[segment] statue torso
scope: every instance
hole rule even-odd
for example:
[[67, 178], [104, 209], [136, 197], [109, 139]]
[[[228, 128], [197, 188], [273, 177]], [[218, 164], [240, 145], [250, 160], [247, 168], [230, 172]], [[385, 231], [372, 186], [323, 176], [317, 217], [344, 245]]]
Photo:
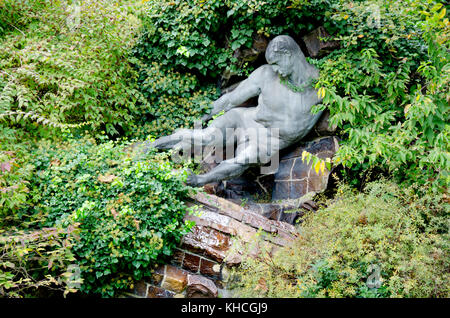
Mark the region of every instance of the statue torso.
[[278, 75], [269, 67], [265, 66], [264, 74], [264, 78], [262, 82], [255, 119], [254, 120], [268, 128], [278, 128], [280, 139], [285, 143], [290, 144], [299, 140], [305, 136], [312, 128], [320, 116], [320, 113], [314, 115], [310, 111], [312, 106], [320, 102], [315, 89], [311, 87], [307, 87], [301, 92], [295, 92], [280, 82]]

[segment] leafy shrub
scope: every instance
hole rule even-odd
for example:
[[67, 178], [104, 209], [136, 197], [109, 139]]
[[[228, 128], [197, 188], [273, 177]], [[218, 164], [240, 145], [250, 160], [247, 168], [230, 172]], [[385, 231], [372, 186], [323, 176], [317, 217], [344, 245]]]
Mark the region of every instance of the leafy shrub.
[[[418, 189], [402, 189], [390, 182], [374, 182], [367, 185], [364, 193], [358, 193], [346, 186], [341, 186], [336, 199], [328, 202], [328, 207], [319, 209], [316, 213], [307, 215], [300, 230], [301, 235], [292, 246], [283, 248], [272, 256], [263, 252], [258, 259], [247, 258], [237, 272], [240, 281], [237, 285], [238, 295], [248, 297], [449, 297], [448, 215], [449, 211], [448, 199], [444, 196], [419, 196], [415, 193]], [[381, 287], [368, 288], [367, 282], [373, 271], [370, 266], [379, 266]]]
[[34, 146], [34, 135], [26, 131], [12, 127], [4, 127], [0, 124], [0, 219], [0, 227], [5, 227], [14, 225], [18, 226], [22, 223], [20, 214], [23, 208], [27, 206], [30, 200], [29, 187], [29, 182], [33, 175], [34, 167], [30, 162]]
[[232, 71], [243, 72], [238, 67], [236, 58], [232, 53], [237, 49], [243, 47], [251, 47], [254, 35], [261, 34], [268, 36], [285, 33], [296, 34], [312, 29], [314, 25], [311, 21], [315, 21], [315, 12], [319, 12], [323, 7], [319, 1], [313, 1], [315, 10], [305, 10], [301, 12], [287, 8], [291, 4], [291, 0], [273, 1], [214, 0], [208, 1], [200, 1], [196, 0], [180, 1], [161, 0], [148, 2], [141, 15], [145, 29], [139, 40], [136, 51], [140, 57], [147, 61], [155, 61], [167, 67], [176, 66], [214, 77], [220, 75], [227, 67]]
[[[329, 14], [330, 23], [341, 48], [320, 60], [311, 62], [320, 68], [320, 78], [316, 86], [324, 102], [315, 109], [329, 108], [331, 115], [329, 121], [342, 129], [343, 142], [333, 161], [359, 172], [377, 168], [388, 172], [397, 177], [399, 182], [420, 180], [423, 184], [432, 183], [440, 187], [447, 185], [449, 180], [448, 171], [450, 167], [449, 147], [448, 102], [449, 68], [448, 32], [449, 24], [444, 7], [440, 3], [410, 0], [406, 2], [387, 1], [381, 4], [375, 1], [348, 2], [342, 1], [335, 11]], [[353, 184], [360, 178], [351, 176]]]
[[17, 30], [27, 25], [40, 15], [41, 15], [43, 10], [47, 10], [51, 3], [49, 1], [35, 0], [29, 0], [25, 1], [2, 1], [0, 4], [0, 37], [7, 31], [13, 29]]
[[182, 74], [175, 71], [165, 71], [154, 61], [150, 66], [142, 65], [141, 72], [141, 91], [151, 105], [146, 112], [136, 136], [146, 136], [148, 135], [157, 136], [170, 134], [176, 128], [192, 127], [195, 120], [200, 118], [209, 108], [210, 103], [217, 95], [215, 88], [210, 85], [201, 85], [198, 80], [194, 75], [187, 73]]
[[33, 166], [17, 158], [15, 153], [11, 151], [1, 151], [0, 154], [0, 225], [2, 225], [16, 221], [18, 216], [17, 215], [18, 210], [26, 204], [29, 198], [28, 195], [29, 190], [28, 185], [28, 180], [32, 177]]
[[183, 201], [190, 188], [183, 185], [180, 179], [187, 175], [177, 170], [166, 160], [165, 155], [150, 154], [139, 156], [132, 154], [131, 143], [106, 142], [97, 145], [94, 140], [81, 139], [68, 142], [56, 148], [51, 145], [44, 146], [37, 152], [35, 164], [37, 171], [36, 176], [32, 183], [32, 196], [35, 203], [32, 210], [36, 218], [45, 220], [43, 226], [68, 226], [79, 223], [79, 239], [74, 243], [73, 251], [81, 271], [82, 284], [80, 290], [86, 293], [96, 293], [105, 296], [113, 296], [117, 290], [130, 288], [134, 279], [140, 279], [151, 274], [152, 266], [170, 255], [184, 233], [189, 230], [189, 225], [182, 220], [187, 209]]
[[[80, 2], [66, 1], [54, 2], [50, 5], [42, 5], [48, 1], [20, 1], [4, 0], [0, 6], [8, 8], [2, 14], [13, 19], [19, 19], [17, 15], [25, 17], [30, 23], [21, 23], [7, 32], [0, 39], [0, 120], [6, 121], [9, 126], [30, 121], [49, 126], [62, 127], [72, 124], [88, 124], [95, 128], [103, 128], [110, 134], [116, 134], [132, 127], [134, 117], [145, 107], [146, 102], [136, 87], [137, 74], [132, 65], [133, 60], [129, 54], [129, 49], [133, 44], [134, 35], [139, 26], [139, 21], [131, 14], [138, 8], [128, 1], [84, 1]], [[21, 11], [30, 7], [30, 11]]]
[[76, 224], [66, 229], [62, 228], [47, 228], [31, 231], [18, 230], [17, 228], [10, 229], [10, 231], [0, 230], [0, 297], [25, 297], [40, 296], [39, 292], [45, 290], [48, 296], [48, 291], [63, 293], [65, 295], [70, 292], [76, 292], [75, 284], [79, 283], [70, 268], [73, 264], [75, 260], [74, 256], [71, 250], [75, 237], [77, 228]]

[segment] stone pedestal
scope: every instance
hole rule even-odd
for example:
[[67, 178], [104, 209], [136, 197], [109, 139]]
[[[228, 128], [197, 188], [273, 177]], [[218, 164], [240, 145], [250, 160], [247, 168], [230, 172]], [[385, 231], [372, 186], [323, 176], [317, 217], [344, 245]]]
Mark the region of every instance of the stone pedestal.
[[184, 236], [179, 246], [172, 257], [170, 264], [162, 265], [153, 270], [152, 278], [135, 283], [134, 289], [126, 295], [130, 297], [166, 298], [183, 297], [218, 297], [219, 291], [226, 292], [225, 283], [229, 275], [227, 268], [241, 264], [244, 251], [239, 248], [234, 249], [234, 244], [258, 243], [248, 252], [252, 258], [260, 255], [262, 249], [271, 253], [281, 247], [289, 245], [298, 237], [298, 233], [294, 226], [286, 223], [266, 218], [257, 211], [249, 207], [245, 208], [228, 200], [209, 194], [198, 193], [192, 196], [192, 204], [199, 205], [199, 213], [195, 215], [186, 215], [185, 220], [194, 221], [195, 225], [192, 231]]
[[278, 171], [275, 175], [274, 186], [272, 196], [272, 200], [296, 199], [300, 198], [309, 192], [313, 192], [317, 193], [326, 189], [330, 172], [326, 168], [324, 173], [320, 172], [316, 173], [312, 167], [312, 162], [308, 163], [302, 161], [302, 152], [306, 151], [322, 159], [332, 158], [338, 149], [338, 141], [336, 137], [324, 137], [304, 144], [304, 145], [288, 150], [281, 157]]

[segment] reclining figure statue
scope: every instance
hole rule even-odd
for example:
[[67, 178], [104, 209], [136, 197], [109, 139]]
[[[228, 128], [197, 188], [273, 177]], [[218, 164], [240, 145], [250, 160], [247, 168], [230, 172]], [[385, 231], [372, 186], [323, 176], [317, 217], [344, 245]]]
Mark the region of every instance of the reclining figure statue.
[[[212, 111], [201, 119], [207, 121], [224, 110], [224, 114], [216, 118], [205, 129], [180, 129], [171, 135], [162, 137], [147, 145], [159, 149], [184, 149], [189, 148], [193, 145], [223, 147], [231, 146], [236, 148], [234, 157], [221, 161], [220, 164], [207, 173], [199, 175], [192, 174], [187, 178], [187, 183], [193, 186], [200, 186], [209, 183], [233, 178], [239, 176], [252, 165], [265, 165], [281, 150], [301, 140], [312, 129], [322, 113], [312, 114], [311, 107], [320, 102], [317, 92], [311, 84], [312, 80], [318, 78], [318, 70], [307, 62], [298, 44], [290, 36], [282, 35], [274, 38], [268, 45], [265, 56], [268, 63], [255, 70], [247, 79], [243, 81], [232, 91], [223, 95], [213, 103]], [[251, 98], [258, 96], [258, 105], [254, 107], [237, 107]], [[249, 136], [254, 136], [256, 131], [257, 142], [249, 142]], [[230, 137], [227, 133], [231, 129], [236, 132]]]

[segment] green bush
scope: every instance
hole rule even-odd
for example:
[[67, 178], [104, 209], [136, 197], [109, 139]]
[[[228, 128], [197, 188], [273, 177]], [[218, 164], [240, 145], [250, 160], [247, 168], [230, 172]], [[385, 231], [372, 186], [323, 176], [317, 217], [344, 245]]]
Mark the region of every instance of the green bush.
[[[72, 1], [2, 0], [0, 5], [0, 222], [2, 227], [0, 253], [0, 294], [10, 296], [28, 296], [31, 287], [47, 287], [67, 290], [62, 278], [74, 256], [82, 272], [82, 291], [111, 296], [118, 290], [129, 288], [134, 280], [150, 274], [151, 266], [169, 255], [182, 234], [190, 228], [181, 221], [186, 208], [182, 202], [188, 189], [172, 173], [172, 163], [154, 153], [135, 160], [125, 148], [129, 143], [108, 142], [98, 133], [104, 129], [108, 135], [160, 136], [180, 127], [192, 127], [193, 120], [200, 117], [218, 95], [214, 84], [224, 72], [247, 75], [257, 64], [243, 64], [233, 56], [234, 50], [249, 48], [256, 34], [270, 38], [280, 34], [291, 34], [296, 40], [319, 25], [324, 25], [341, 47], [324, 58], [308, 60], [321, 69], [317, 87], [324, 102], [315, 108], [331, 110], [330, 122], [337, 125], [343, 142], [332, 163], [343, 163], [351, 184], [358, 186], [371, 171], [382, 172], [396, 177], [397, 182], [419, 182], [423, 188], [412, 188], [421, 198], [390, 185], [373, 184], [369, 193], [358, 195], [343, 194], [343, 200], [309, 219], [306, 228], [308, 241], [299, 242], [299, 248], [275, 259], [276, 266], [248, 261], [247, 266], [258, 274], [245, 276], [243, 281], [251, 290], [243, 289], [243, 295], [332, 296], [447, 296], [448, 244], [445, 200], [437, 193], [448, 185], [449, 154], [448, 97], [449, 74], [448, 21], [446, 9], [435, 1], [410, 0], [400, 3], [394, 1], [298, 0], [266, 1], [219, 0], [157, 1]], [[376, 290], [366, 288], [365, 281], [370, 263], [382, 266], [383, 286]], [[98, 140], [73, 140], [63, 132], [77, 126], [92, 130]], [[41, 231], [43, 226], [58, 228], [48, 239], [26, 241], [25, 247], [16, 243], [29, 234]], [[79, 228], [78, 240], [68, 242], [65, 232], [70, 226]]]
[[140, 155], [132, 151], [130, 142], [119, 143], [110, 141], [99, 144], [85, 138], [64, 143], [57, 148], [50, 144], [40, 147], [35, 156], [36, 174], [30, 185], [34, 202], [31, 212], [36, 219], [43, 220], [42, 226], [68, 226], [78, 224], [79, 236], [73, 247], [73, 252], [80, 268], [83, 281], [80, 290], [86, 293], [96, 293], [105, 296], [113, 296], [117, 290], [129, 289], [133, 282], [151, 274], [152, 266], [168, 257], [190, 226], [182, 220], [187, 210], [183, 201], [190, 188], [183, 185], [181, 181], [188, 173], [176, 169], [168, 161], [165, 155], [159, 155], [151, 152], [146, 155]]
[[[444, 6], [434, 1], [425, 2], [413, 0], [400, 2], [388, 1], [381, 3], [369, 0], [358, 2], [339, 1], [340, 5], [329, 16], [335, 37], [342, 47], [320, 60], [311, 62], [320, 68], [320, 78], [316, 86], [324, 102], [315, 109], [329, 108], [331, 114], [329, 122], [340, 127], [343, 140], [334, 161], [356, 171], [366, 173], [372, 169], [383, 170], [397, 177], [397, 181], [432, 183], [440, 188], [448, 186], [450, 168], [448, 111], [449, 61], [449, 24]], [[353, 173], [351, 182], [356, 184], [360, 178]]]
[[76, 286], [80, 281], [75, 272], [71, 270], [75, 264], [75, 259], [71, 249], [74, 243], [77, 229], [76, 225], [67, 227], [45, 228], [37, 230], [20, 230], [16, 228], [0, 229], [0, 297], [41, 297], [51, 295], [65, 295], [70, 292], [76, 292]]
[[218, 97], [215, 88], [211, 85], [201, 85], [196, 76], [188, 73], [182, 73], [171, 70], [164, 70], [155, 62], [149, 65], [141, 64], [140, 75], [140, 89], [142, 93], [147, 99], [150, 104], [143, 116], [138, 129], [134, 135], [138, 137], [151, 135], [154, 136], [167, 135], [173, 132], [174, 128], [185, 128], [192, 127], [195, 120], [200, 118], [209, 108], [210, 104], [215, 97]]
[[306, 10], [300, 11], [289, 8], [292, 0], [272, 1], [254, 1], [232, 0], [222, 1], [218, 0], [204, 1], [195, 0], [181, 1], [160, 0], [148, 2], [141, 15], [145, 30], [137, 43], [136, 52], [145, 61], [155, 61], [166, 67], [175, 67], [193, 71], [205, 75], [217, 77], [228, 67], [230, 71], [242, 73], [241, 65], [237, 65], [237, 60], [232, 53], [239, 48], [251, 47], [253, 43], [253, 36], [259, 34], [269, 36], [287, 33], [294, 35], [298, 35], [312, 29], [321, 16], [316, 14], [326, 6], [319, 1], [304, 1], [309, 5]]
[[[54, 2], [5, 0], [0, 4], [1, 10], [0, 20], [7, 24], [18, 22], [0, 37], [0, 120], [6, 121], [7, 126], [32, 123], [54, 127], [68, 127], [87, 124], [95, 129], [104, 129], [110, 135], [118, 134], [133, 128], [134, 118], [140, 114], [147, 105], [146, 101], [137, 88], [137, 73], [132, 65], [133, 61], [129, 48], [133, 46], [135, 33], [140, 27], [139, 21], [133, 14], [138, 8], [132, 1], [64, 1]], [[33, 129], [33, 125], [26, 125], [28, 130]]]
[[51, 4], [50, 1], [34, 0], [19, 1], [4, 1], [0, 2], [0, 37], [7, 31], [15, 29], [16, 30], [23, 28], [31, 22], [35, 20], [38, 16], [42, 15], [42, 11], [47, 10]]
[[[246, 297], [449, 297], [449, 257], [448, 216], [449, 211], [448, 198], [441, 196], [418, 195], [414, 193], [421, 189], [402, 189], [393, 183], [385, 182], [375, 182], [367, 185], [364, 193], [359, 193], [346, 186], [340, 186], [336, 199], [327, 201], [328, 207], [319, 209], [316, 213], [308, 214], [301, 226], [300, 236], [292, 246], [283, 248], [272, 256], [264, 252], [256, 259], [246, 258], [237, 273], [240, 280], [237, 284], [238, 295]], [[372, 266], [379, 266], [381, 286], [369, 288], [367, 282], [374, 272]]]
[[[237, 286], [239, 296], [250, 297], [449, 297], [449, 264], [448, 218], [449, 208], [446, 196], [419, 196], [413, 193], [418, 189], [401, 189], [393, 183], [385, 182], [375, 182], [367, 185], [364, 193], [358, 193], [347, 186], [340, 186], [336, 199], [327, 201], [328, 207], [319, 209], [316, 213], [308, 214], [301, 226], [300, 236], [292, 246], [283, 248], [273, 256], [263, 252], [258, 259], [247, 258], [237, 272], [240, 281]], [[371, 266], [379, 266], [381, 286], [369, 288], [366, 283], [374, 271]]]
[[28, 181], [32, 176], [33, 170], [33, 166], [27, 162], [28, 157], [24, 158], [13, 151], [0, 151], [0, 226], [10, 224], [14, 224], [18, 219], [17, 211], [28, 203], [29, 198], [28, 191], [29, 193]]

